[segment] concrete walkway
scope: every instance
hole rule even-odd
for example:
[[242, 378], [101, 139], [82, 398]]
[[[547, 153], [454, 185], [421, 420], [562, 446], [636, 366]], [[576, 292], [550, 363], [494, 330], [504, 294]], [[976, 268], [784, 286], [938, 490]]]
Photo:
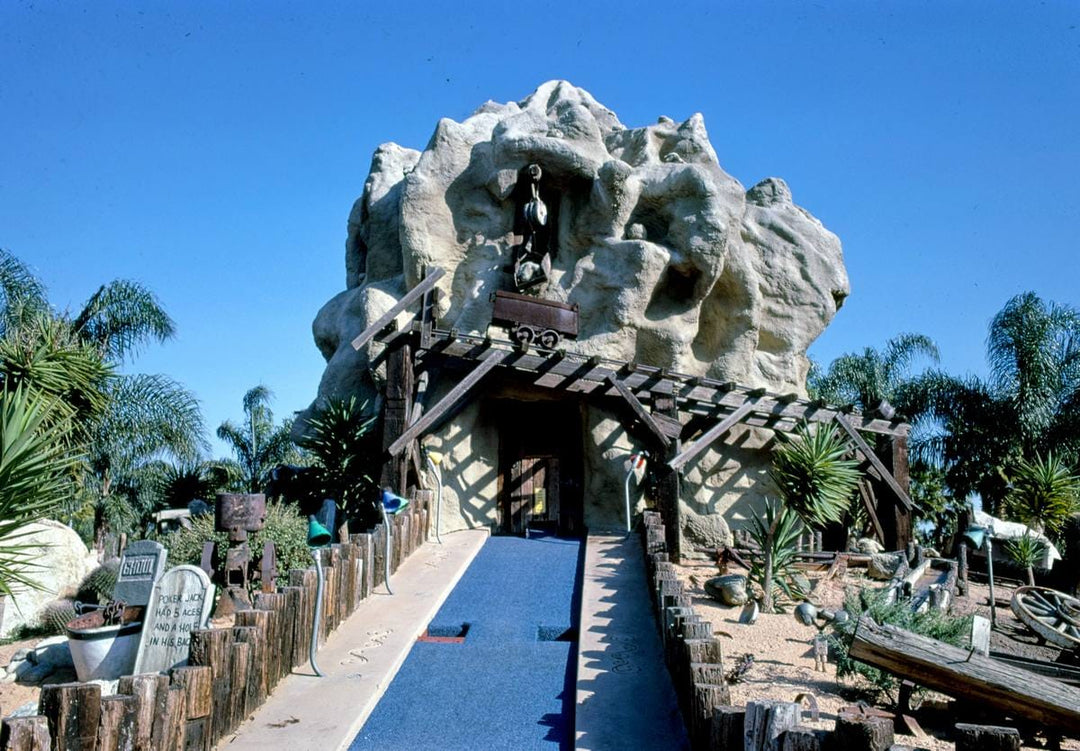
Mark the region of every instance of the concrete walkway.
[[429, 541], [401, 565], [390, 581], [395, 595], [388, 595], [381, 586], [328, 639], [316, 657], [324, 678], [315, 677], [309, 667], [301, 668], [280, 682], [265, 704], [231, 736], [224, 737], [217, 747], [231, 751], [277, 749], [331, 751], [347, 748], [402, 665], [417, 637], [422, 634], [487, 538], [487, 529], [444, 534], [442, 546]]
[[628, 748], [678, 750], [690, 748], [674, 691], [667, 672], [647, 586], [640, 538], [636, 535], [611, 534], [588, 536], [585, 556], [580, 637], [578, 661], [575, 738], [577, 749], [593, 751], [620, 750]]

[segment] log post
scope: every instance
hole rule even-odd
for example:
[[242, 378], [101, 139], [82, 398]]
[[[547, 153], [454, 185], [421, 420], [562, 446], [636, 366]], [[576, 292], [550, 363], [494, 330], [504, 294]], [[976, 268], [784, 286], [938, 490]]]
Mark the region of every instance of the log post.
[[[133, 751], [135, 741], [134, 729], [135, 709], [135, 697], [128, 695], [114, 695], [101, 698], [101, 717], [98, 730], [97, 745], [97, 751]], [[0, 747], [8, 748], [0, 742]]]
[[841, 712], [837, 719], [833, 735], [833, 740], [837, 748], [854, 751], [887, 751], [894, 743], [894, 721], [889, 718], [859, 715]]
[[[665, 525], [665, 536], [666, 550], [673, 562], [678, 563], [681, 559], [681, 511], [680, 506], [681, 484], [681, 473], [672, 469], [666, 464], [677, 457], [681, 450], [681, 442], [676, 438], [666, 447], [662, 449], [661, 460], [655, 464], [658, 479], [657, 486], [658, 503]], [[667, 385], [667, 393], [660, 393], [659, 389], [653, 392], [653, 411], [678, 421], [679, 411], [670, 382], [665, 381], [662, 385]]]
[[191, 631], [189, 665], [211, 667], [212, 675], [212, 693], [213, 697], [211, 719], [210, 746], [225, 735], [230, 722], [229, 712], [230, 704], [229, 699], [231, 692], [231, 656], [230, 652], [232, 629], [207, 629]]
[[1019, 751], [1021, 747], [1021, 737], [1018, 730], [1012, 727], [990, 726], [985, 726], [962, 723], [956, 723], [955, 728], [956, 751]]
[[86, 683], [69, 683], [43, 686], [39, 701], [39, 712], [46, 717], [54, 748], [64, 751], [95, 751], [101, 714], [101, 689], [99, 685]]
[[150, 751], [152, 747], [152, 733], [156, 706], [155, 702], [158, 686], [156, 675], [149, 674], [133, 675], [119, 678], [117, 691], [124, 695], [130, 695], [133, 699], [130, 709], [132, 715], [131, 728], [134, 751]]
[[720, 682], [710, 684], [694, 682], [692, 686], [691, 712], [688, 730], [690, 735], [691, 747], [704, 749], [709, 748], [713, 722], [714, 708], [728, 705], [730, 701], [730, 692], [727, 685], [723, 683], [721, 678]]
[[51, 745], [51, 738], [47, 718], [39, 715], [15, 718], [11, 717], [4, 719], [0, 728], [0, 747], [8, 751], [50, 751]]
[[269, 690], [267, 670], [268, 666], [268, 651], [271, 647], [267, 644], [266, 635], [268, 630], [269, 612], [262, 609], [236, 612], [236, 625], [233, 629], [233, 638], [235, 642], [246, 642], [251, 645], [252, 663], [248, 676], [246, 688], [248, 707], [258, 707], [266, 700]]
[[209, 751], [209, 719], [212, 709], [213, 694], [212, 689], [212, 669], [204, 666], [185, 666], [172, 669], [171, 674], [172, 685], [184, 691], [186, 702], [185, 751]]
[[825, 746], [827, 732], [799, 726], [785, 731], [780, 735], [779, 751], [821, 751]]
[[742, 707], [730, 706], [716, 706], [713, 710], [713, 715], [709, 748], [713, 751], [743, 751], [745, 742], [744, 732], [746, 709]]
[[792, 702], [763, 700], [747, 702], [744, 731], [744, 751], [779, 751], [779, 736], [785, 731], [798, 725], [801, 713], [799, 705]]

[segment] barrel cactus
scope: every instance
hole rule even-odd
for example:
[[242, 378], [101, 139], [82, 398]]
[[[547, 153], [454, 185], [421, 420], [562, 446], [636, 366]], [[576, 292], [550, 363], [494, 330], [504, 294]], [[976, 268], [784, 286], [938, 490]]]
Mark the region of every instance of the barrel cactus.
[[43, 611], [41, 617], [41, 626], [51, 634], [61, 635], [65, 634], [67, 623], [77, 617], [74, 601], [70, 599], [58, 599], [48, 604]]
[[80, 586], [77, 597], [79, 601], [90, 604], [107, 604], [111, 599], [117, 582], [119, 567], [119, 561], [114, 559], [105, 563], [92, 571], [85, 577]]

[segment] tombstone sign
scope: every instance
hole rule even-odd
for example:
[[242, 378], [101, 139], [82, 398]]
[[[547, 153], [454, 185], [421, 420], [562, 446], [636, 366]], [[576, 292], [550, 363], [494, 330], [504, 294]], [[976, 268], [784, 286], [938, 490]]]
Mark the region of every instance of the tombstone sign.
[[213, 587], [204, 571], [194, 566], [184, 565], [172, 568], [163, 574], [155, 586], [147, 607], [134, 672], [138, 674], [162, 672], [187, 663], [190, 646], [190, 632], [204, 627], [209, 617], [213, 599]]
[[154, 584], [157, 582], [165, 568], [168, 550], [158, 543], [148, 540], [140, 540], [126, 547], [122, 555], [112, 599], [122, 601], [129, 606], [144, 606], [148, 604]]

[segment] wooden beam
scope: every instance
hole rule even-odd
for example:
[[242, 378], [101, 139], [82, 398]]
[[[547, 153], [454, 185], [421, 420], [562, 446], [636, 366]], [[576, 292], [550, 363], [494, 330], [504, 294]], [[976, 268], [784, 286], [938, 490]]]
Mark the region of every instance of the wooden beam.
[[634, 413], [646, 426], [650, 430], [665, 449], [671, 446], [671, 441], [659, 424], [645, 408], [628, 387], [613, 374], [607, 376], [607, 381], [611, 383], [622, 398], [631, 408]]
[[1080, 733], [1080, 690], [1053, 679], [1002, 663], [971, 650], [954, 646], [890, 626], [881, 626], [864, 616], [859, 620], [849, 652], [852, 658], [952, 696], [994, 708], [1006, 715], [1025, 718], [1073, 733]]
[[905, 508], [910, 511], [913, 505], [911, 499], [892, 474], [882, 463], [873, 450], [844, 415], [836, 413], [835, 420], [855, 444], [858, 449], [881, 475], [886, 484]]
[[385, 313], [352, 341], [354, 349], [360, 349], [380, 332], [398, 315], [410, 305], [432, 289], [446, 272], [440, 267], [435, 267], [429, 274], [407, 293]]
[[876, 511], [876, 500], [870, 483], [864, 480], [860, 480], [859, 485], [859, 494], [864, 504], [875, 532], [879, 540], [884, 544], [886, 541], [885, 534], [880, 520]]
[[410, 425], [387, 449], [391, 456], [397, 456], [410, 442], [424, 433], [443, 415], [448, 411], [474, 386], [489, 372], [509, 356], [511, 352], [506, 350], [492, 349], [488, 353], [470, 373], [457, 384], [435, 405], [418, 420]]
[[679, 471], [689, 462], [701, 454], [713, 443], [746, 417], [754, 409], [757, 399], [747, 401], [724, 419], [704, 433], [701, 437], [671, 460], [668, 465], [672, 470]]

